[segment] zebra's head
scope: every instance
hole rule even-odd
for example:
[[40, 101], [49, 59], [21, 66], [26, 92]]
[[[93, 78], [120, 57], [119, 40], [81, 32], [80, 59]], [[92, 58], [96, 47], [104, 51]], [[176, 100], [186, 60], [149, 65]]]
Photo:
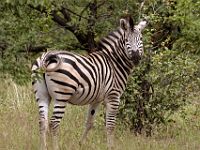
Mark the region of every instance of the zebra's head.
[[134, 25], [133, 20], [131, 17], [128, 17], [120, 19], [120, 26], [124, 31], [125, 35], [124, 40], [125, 44], [124, 47], [128, 57], [130, 59], [135, 63], [133, 64], [137, 64], [141, 58], [141, 57], [143, 54], [143, 49], [142, 34], [142, 30], [146, 27], [147, 23], [147, 21], [145, 20], [141, 21], [136, 25]]

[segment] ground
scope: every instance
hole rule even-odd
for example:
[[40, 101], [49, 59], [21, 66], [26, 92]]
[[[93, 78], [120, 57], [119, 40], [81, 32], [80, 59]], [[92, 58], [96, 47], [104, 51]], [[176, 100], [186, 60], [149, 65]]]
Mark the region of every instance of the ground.
[[[1, 82], [3, 83], [0, 86], [0, 150], [37, 150], [39, 147], [38, 114], [38, 109], [32, 90], [31, 85], [20, 86], [16, 84], [10, 79]], [[198, 102], [198, 97], [193, 103], [189, 104], [181, 113], [179, 112], [173, 116], [173, 119], [177, 121], [167, 125], [163, 125], [154, 131], [153, 137], [145, 137], [144, 135], [138, 136], [133, 135], [128, 129], [126, 129], [118, 122], [115, 139], [116, 150], [187, 150], [200, 150], [200, 106]], [[103, 112], [103, 106], [99, 109], [96, 121], [95, 122], [95, 128], [90, 133], [87, 142], [81, 146], [78, 143], [82, 133], [85, 121], [87, 111], [87, 107], [70, 106], [67, 106], [65, 116], [62, 121], [60, 132], [60, 138], [59, 145], [61, 150], [106, 150], [106, 138], [105, 133], [104, 120], [101, 116]], [[51, 150], [51, 146], [48, 147]]]

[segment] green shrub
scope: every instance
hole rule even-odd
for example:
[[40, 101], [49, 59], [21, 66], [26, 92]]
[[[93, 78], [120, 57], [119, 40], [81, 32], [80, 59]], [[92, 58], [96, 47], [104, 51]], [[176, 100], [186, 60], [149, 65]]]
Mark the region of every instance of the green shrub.
[[120, 110], [119, 117], [122, 121], [126, 125], [137, 134], [138, 133], [146, 132], [147, 136], [151, 135], [151, 131], [162, 123], [173, 122], [177, 120], [171, 120], [171, 116], [178, 110], [190, 102], [188, 98], [190, 95], [200, 90], [200, 68], [198, 64], [200, 64], [200, 59], [196, 56], [192, 54], [183, 53], [179, 53], [175, 51], [166, 50], [157, 54], [153, 55], [150, 62], [149, 59], [144, 59], [142, 64], [138, 66], [129, 79], [127, 88], [126, 92], [122, 95], [122, 102]]

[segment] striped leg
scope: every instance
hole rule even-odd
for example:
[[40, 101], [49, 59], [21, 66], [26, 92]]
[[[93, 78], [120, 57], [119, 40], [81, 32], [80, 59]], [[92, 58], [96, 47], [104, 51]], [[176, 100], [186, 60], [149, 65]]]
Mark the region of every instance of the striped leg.
[[48, 128], [48, 109], [50, 102], [50, 97], [47, 90], [45, 82], [42, 80], [40, 81], [36, 81], [33, 86], [34, 87], [36, 99], [38, 103], [39, 109], [39, 121], [40, 137], [40, 149], [43, 150], [47, 150], [47, 144], [46, 139]]
[[83, 144], [85, 141], [87, 137], [88, 133], [93, 126], [95, 114], [96, 114], [96, 110], [99, 104], [100, 103], [96, 103], [94, 104], [90, 104], [89, 107], [87, 117], [85, 128], [84, 132], [83, 133], [82, 137], [80, 141], [80, 144]]
[[[39, 109], [39, 113], [40, 117], [39, 122], [40, 131], [41, 139], [41, 148], [42, 150], [46, 150], [47, 148], [47, 140], [48, 124], [48, 104], [46, 104], [42, 106], [40, 104]], [[46, 100], [42, 100], [40, 101], [44, 101]]]
[[53, 114], [50, 120], [50, 124], [49, 124], [51, 136], [52, 138], [53, 150], [58, 150], [59, 148], [58, 140], [59, 132], [59, 128], [60, 122], [62, 119], [64, 115], [65, 109], [67, 102], [67, 101], [63, 99], [64, 100], [60, 99], [56, 99], [55, 102], [53, 112]]
[[111, 100], [113, 101], [109, 101], [106, 105], [106, 122], [107, 138], [107, 145], [109, 150], [114, 148], [113, 137], [114, 139], [114, 131], [116, 119], [116, 116], [118, 112], [119, 102], [119, 100]]

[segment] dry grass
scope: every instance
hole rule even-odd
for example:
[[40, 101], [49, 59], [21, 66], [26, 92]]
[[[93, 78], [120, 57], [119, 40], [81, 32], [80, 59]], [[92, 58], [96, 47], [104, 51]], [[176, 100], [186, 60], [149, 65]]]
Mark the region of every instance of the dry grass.
[[[21, 86], [17, 85], [11, 80], [5, 80], [0, 86], [0, 150], [37, 150], [39, 147], [38, 120], [38, 113], [31, 86]], [[185, 108], [185, 121], [180, 116], [180, 114], [176, 114], [174, 117], [177, 121], [176, 123], [166, 126], [161, 127], [153, 136], [149, 138], [142, 136], [135, 137], [128, 130], [124, 130], [122, 126], [118, 126], [116, 130], [116, 137], [115, 141], [116, 145], [116, 150], [186, 150], [200, 150], [200, 110], [197, 98], [194, 104]], [[103, 119], [98, 115], [95, 123], [95, 127], [89, 135], [87, 142], [81, 148], [78, 143], [82, 133], [86, 111], [86, 107], [69, 106], [66, 108], [66, 113], [61, 125], [60, 142], [60, 146], [61, 150], [102, 150], [106, 149], [106, 139]], [[100, 110], [99, 114], [101, 114]]]

